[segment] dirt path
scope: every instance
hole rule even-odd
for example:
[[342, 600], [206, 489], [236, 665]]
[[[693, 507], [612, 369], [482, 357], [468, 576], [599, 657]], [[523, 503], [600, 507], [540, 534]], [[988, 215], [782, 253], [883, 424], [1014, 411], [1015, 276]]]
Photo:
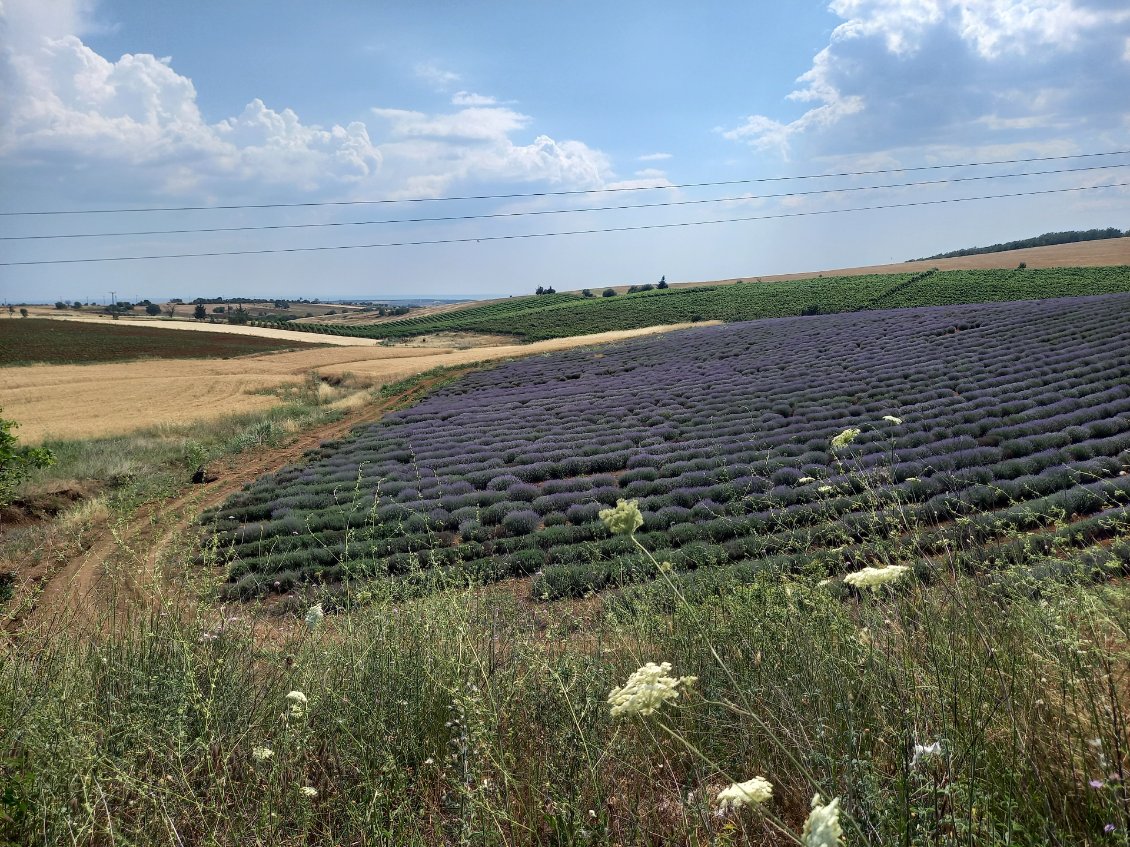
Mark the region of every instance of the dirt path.
[[[262, 449], [214, 464], [210, 470], [217, 478], [202, 485], [194, 485], [170, 500], [145, 504], [126, 521], [104, 525], [92, 546], [65, 559], [46, 579], [35, 603], [26, 603], [24, 612], [5, 623], [7, 633], [20, 640], [55, 631], [106, 631], [120, 626], [132, 613], [156, 613], [177, 600], [171, 574], [164, 573], [164, 554], [170, 544], [196, 521], [203, 510], [219, 504], [247, 484], [297, 459], [326, 441], [344, 437], [356, 427], [372, 423], [451, 376], [442, 376], [423, 381], [410, 389], [348, 413], [341, 420], [302, 432], [286, 446]], [[473, 369], [469, 367], [451, 375], [458, 375]]]

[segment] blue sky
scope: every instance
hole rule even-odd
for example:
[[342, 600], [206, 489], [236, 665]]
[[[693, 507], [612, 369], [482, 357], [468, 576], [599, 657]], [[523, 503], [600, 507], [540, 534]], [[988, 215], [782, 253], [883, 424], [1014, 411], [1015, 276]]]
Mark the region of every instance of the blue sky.
[[[645, 282], [748, 276], [878, 263], [1057, 230], [1130, 225], [1130, 188], [845, 213], [849, 208], [1130, 182], [1130, 155], [1013, 165], [693, 188], [658, 187], [1130, 150], [1130, 9], [1123, 0], [868, 0], [686, 3], [282, 2], [197, 3], [0, 0], [0, 212], [387, 200], [571, 191], [599, 193], [498, 200], [0, 218], [0, 262], [257, 250], [471, 239], [465, 243], [235, 256], [0, 267], [0, 297], [14, 301], [194, 296], [379, 297], [401, 295], [488, 295]], [[855, 190], [871, 186], [1101, 165], [1121, 167], [947, 184]], [[265, 226], [303, 228], [63, 239], [11, 239], [30, 236]], [[677, 224], [764, 216], [765, 220], [528, 239], [514, 235]], [[357, 221], [488, 215], [508, 217], [358, 225]], [[583, 211], [597, 206], [710, 201], [661, 208]], [[835, 192], [773, 199], [760, 195], [816, 189]]]

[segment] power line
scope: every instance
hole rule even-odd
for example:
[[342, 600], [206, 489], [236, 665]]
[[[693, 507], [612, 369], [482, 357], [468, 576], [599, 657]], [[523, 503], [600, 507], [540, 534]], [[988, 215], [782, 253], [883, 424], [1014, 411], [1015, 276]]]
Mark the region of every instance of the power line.
[[810, 211], [698, 221], [535, 233], [393, 242], [353, 245], [338, 245], [151, 255], [0, 262], [0, 267], [71, 264], [150, 260], [314, 252], [485, 242], [664, 229], [834, 214], [913, 207], [1097, 190], [1130, 186], [1129, 182], [1102, 185], [1040, 190], [1004, 194], [875, 205], [843, 209], [816, 210]]
[[132, 231], [104, 233], [79, 233], [13, 236], [0, 236], [0, 241], [23, 241], [122, 237], [269, 231], [381, 225], [447, 222], [625, 210], [634, 210], [756, 200], [776, 199], [853, 192], [931, 186], [1011, 178], [1065, 174], [1130, 167], [1130, 163], [1016, 173], [983, 175], [880, 185], [859, 186], [731, 197], [561, 209], [538, 210], [377, 220], [294, 224], [284, 224]]
[[666, 190], [756, 184], [786, 181], [879, 175], [962, 168], [1021, 164], [1123, 155], [1130, 154], [1130, 150], [949, 164], [817, 174], [647, 186], [628, 186], [578, 190], [415, 198], [251, 204], [237, 204], [197, 206], [122, 208], [75, 210], [12, 211], [0, 212], [0, 217], [108, 214], [286, 208], [299, 208], [486, 200], [517, 199], [587, 195], [632, 191]]

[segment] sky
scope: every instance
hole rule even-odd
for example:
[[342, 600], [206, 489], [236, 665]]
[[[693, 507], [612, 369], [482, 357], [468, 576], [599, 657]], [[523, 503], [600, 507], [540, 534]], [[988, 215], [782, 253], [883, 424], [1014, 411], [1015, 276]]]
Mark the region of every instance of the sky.
[[652, 282], [746, 277], [890, 262], [1060, 230], [1130, 225], [1129, 160], [1130, 145], [1130, 8], [1124, 0], [728, 0], [699, 4], [661, 0], [604, 2], [295, 2], [179, 3], [144, 0], [0, 0], [0, 299], [12, 302], [105, 301], [224, 296], [309, 298], [474, 297]]

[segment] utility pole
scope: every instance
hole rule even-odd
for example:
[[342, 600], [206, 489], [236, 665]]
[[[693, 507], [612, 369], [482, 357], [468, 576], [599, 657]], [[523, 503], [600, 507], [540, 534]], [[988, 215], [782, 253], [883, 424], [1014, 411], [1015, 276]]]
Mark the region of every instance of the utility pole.
[[116, 301], [115, 292], [111, 291], [111, 306], [112, 308], [115, 304], [116, 306]]

